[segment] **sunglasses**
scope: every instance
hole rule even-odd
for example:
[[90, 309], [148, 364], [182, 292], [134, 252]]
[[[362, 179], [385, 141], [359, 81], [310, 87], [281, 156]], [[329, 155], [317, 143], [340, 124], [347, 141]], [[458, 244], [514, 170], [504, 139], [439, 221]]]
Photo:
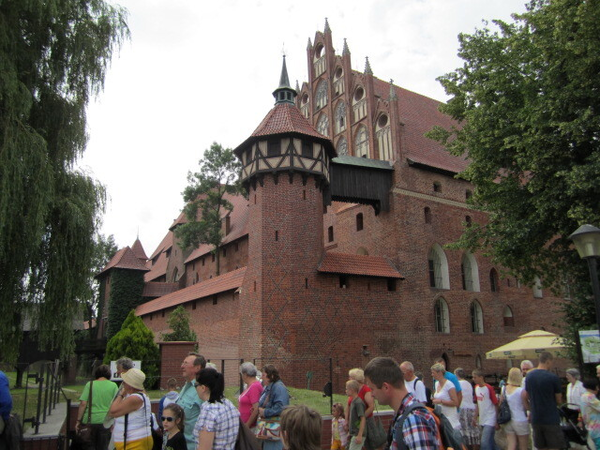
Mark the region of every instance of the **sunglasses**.
[[176, 418], [172, 417], [161, 416], [161, 421], [173, 422], [175, 419]]

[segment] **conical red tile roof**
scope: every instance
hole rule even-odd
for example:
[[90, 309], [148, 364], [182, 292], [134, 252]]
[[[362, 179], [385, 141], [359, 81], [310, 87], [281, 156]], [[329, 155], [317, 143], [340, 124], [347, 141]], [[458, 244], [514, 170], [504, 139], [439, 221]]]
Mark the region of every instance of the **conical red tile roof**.
[[138, 237], [134, 243], [131, 248], [131, 249], [137, 258], [143, 260], [144, 262], [148, 259], [141, 242]]
[[145, 262], [141, 261], [134, 253], [130, 247], [126, 247], [119, 250], [100, 273], [95, 276], [98, 277], [106, 272], [111, 269], [116, 268], [123, 269], [140, 270], [146, 272], [150, 269], [145, 268]]

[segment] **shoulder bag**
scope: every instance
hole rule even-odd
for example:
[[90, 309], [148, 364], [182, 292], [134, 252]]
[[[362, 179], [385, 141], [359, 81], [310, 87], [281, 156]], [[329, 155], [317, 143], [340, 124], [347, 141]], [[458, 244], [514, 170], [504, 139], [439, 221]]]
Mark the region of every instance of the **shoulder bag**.
[[502, 400], [500, 403], [498, 412], [497, 423], [501, 425], [508, 423], [511, 419], [511, 414], [509, 405], [507, 399], [505, 388], [503, 388], [502, 396]]
[[[274, 416], [269, 418], [258, 418], [256, 423], [255, 434], [256, 438], [261, 440], [276, 441], [281, 441], [280, 432], [281, 431], [280, 424], [280, 416]], [[270, 402], [271, 390], [267, 395], [264, 403], [264, 407], [268, 406]]]

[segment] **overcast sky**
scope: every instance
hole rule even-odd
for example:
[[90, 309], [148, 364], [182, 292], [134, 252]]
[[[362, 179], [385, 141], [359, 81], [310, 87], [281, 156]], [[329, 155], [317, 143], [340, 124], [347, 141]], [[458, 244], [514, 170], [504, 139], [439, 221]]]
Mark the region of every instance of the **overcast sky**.
[[149, 257], [183, 207], [181, 193], [187, 183], [187, 172], [198, 168], [198, 160], [214, 140], [233, 149], [249, 136], [275, 103], [271, 93], [278, 86], [283, 50], [286, 56], [291, 86], [307, 80], [307, 43], [314, 40], [315, 33], [324, 29], [325, 17], [329, 21], [336, 53], [340, 54], [346, 37], [352, 57], [352, 69], [363, 71], [367, 55], [375, 76], [415, 92], [443, 101], [447, 97], [435, 78], [463, 65], [457, 56], [459, 32], [469, 33], [484, 26], [483, 20], [511, 20], [511, 14], [525, 12], [524, 0], [305, 0], [298, 2], [283, 0], [122, 0], [117, 2], [129, 11], [128, 21], [132, 37], [115, 56], [105, 81], [105, 89], [88, 109], [89, 144], [79, 166], [106, 186], [109, 198], [101, 233], [114, 236], [119, 247], [131, 245], [138, 235]]

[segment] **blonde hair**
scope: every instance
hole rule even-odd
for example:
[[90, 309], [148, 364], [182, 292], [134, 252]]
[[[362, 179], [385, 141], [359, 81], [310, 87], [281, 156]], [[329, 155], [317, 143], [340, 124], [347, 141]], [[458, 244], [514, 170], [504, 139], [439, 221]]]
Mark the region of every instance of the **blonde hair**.
[[509, 384], [519, 386], [521, 385], [523, 377], [520, 368], [514, 367], [509, 370], [509, 371], [507, 380]]
[[285, 408], [281, 414], [280, 423], [283, 439], [288, 450], [320, 450], [321, 446], [321, 431], [322, 423], [320, 414], [316, 411], [304, 405], [292, 405]]
[[332, 410], [338, 411], [343, 418], [345, 412], [344, 409], [344, 405], [341, 403], [337, 402], [332, 405]]
[[439, 373], [443, 373], [446, 371], [445, 366], [440, 363], [437, 363], [431, 366], [431, 370]]
[[354, 368], [350, 370], [348, 374], [350, 379], [355, 380], [360, 383], [364, 383], [365, 378], [363, 369], [359, 368]]
[[360, 384], [355, 380], [348, 380], [346, 383], [346, 387], [358, 393], [360, 390]]

